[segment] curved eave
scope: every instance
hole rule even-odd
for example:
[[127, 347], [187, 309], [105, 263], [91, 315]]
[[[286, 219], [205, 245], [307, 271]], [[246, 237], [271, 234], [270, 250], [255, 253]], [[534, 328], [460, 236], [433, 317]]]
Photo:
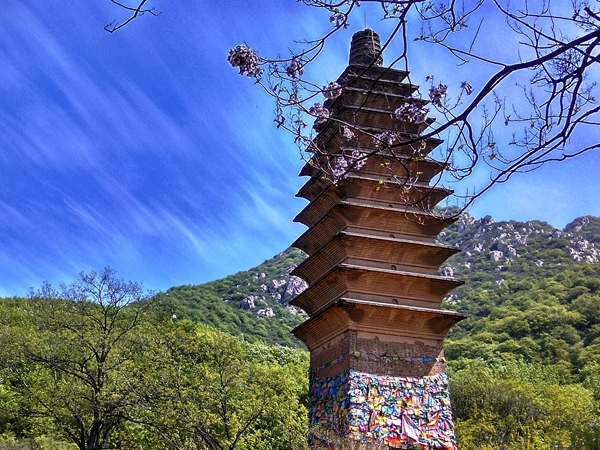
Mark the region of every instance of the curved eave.
[[383, 304], [401, 304], [413, 306], [426, 305], [433, 308], [439, 308], [442, 300], [451, 290], [465, 282], [449, 277], [396, 270], [390, 270], [350, 264], [339, 264], [291, 301], [290, 304], [301, 308], [310, 316], [317, 314], [342, 297], [349, 297], [376, 302]]
[[424, 339], [442, 340], [449, 329], [465, 317], [459, 313], [444, 310], [397, 305], [382, 305], [377, 303], [349, 298], [342, 298], [325, 310], [293, 329], [292, 333], [312, 350], [342, 334], [348, 330], [361, 331], [400, 337]]
[[380, 111], [384, 111], [389, 114], [394, 114], [396, 109], [407, 103], [417, 105], [424, 106], [430, 102], [418, 98], [410, 97], [409, 89], [398, 86], [390, 86], [376, 85], [371, 87], [349, 86], [343, 87], [342, 93], [339, 97], [325, 101], [324, 106], [336, 117], [343, 114], [344, 110], [359, 105], [361, 109], [371, 109]]
[[411, 208], [422, 211], [432, 211], [439, 202], [451, 195], [453, 191], [440, 187], [432, 187], [422, 183], [415, 183], [408, 187], [403, 186], [396, 182], [383, 182], [375, 177], [356, 175], [351, 175], [345, 179], [339, 181], [337, 185], [330, 184], [326, 186], [324, 191], [314, 200], [303, 208], [293, 220], [302, 223], [310, 227], [314, 225], [323, 217], [338, 203], [345, 200], [385, 206], [393, 208]]
[[[349, 177], [356, 176], [372, 177], [385, 182], [392, 182], [396, 179], [401, 181], [410, 180], [426, 185], [443, 170], [443, 164], [430, 158], [411, 158], [400, 155], [396, 156], [382, 153], [371, 153], [364, 164], [359, 170], [350, 170]], [[311, 178], [301, 187], [296, 196], [312, 201], [331, 183], [320, 169], [307, 163], [301, 172], [301, 176], [310, 174]], [[326, 158], [323, 154], [320, 158], [320, 164], [324, 164]], [[353, 148], [344, 148], [340, 151], [352, 152]]]
[[292, 245], [310, 255], [314, 253], [341, 231], [350, 231], [396, 238], [413, 238], [433, 242], [440, 231], [458, 219], [454, 218], [446, 218], [435, 216], [419, 211], [410, 211], [371, 205], [355, 202], [341, 202], [316, 224], [300, 236]]
[[363, 261], [364, 266], [394, 269], [401, 267], [409, 267], [418, 272], [435, 274], [443, 262], [461, 250], [454, 247], [421, 241], [370, 235], [362, 233], [341, 232], [313, 255], [308, 258], [292, 271], [292, 275], [302, 278], [310, 285], [315, 283], [323, 274], [328, 272], [337, 265], [348, 261], [348, 259]]
[[[391, 130], [382, 127], [378, 124], [361, 125], [357, 124], [352, 126], [356, 135], [355, 138], [349, 141], [342, 136], [342, 124], [332, 121], [328, 121], [327, 123], [320, 125], [320, 131], [315, 140], [318, 147], [323, 151], [329, 154], [337, 152], [342, 147], [346, 147], [350, 146], [361, 149], [369, 153], [381, 151], [381, 148], [373, 142], [373, 136]], [[433, 137], [423, 138], [418, 134], [407, 132], [403, 130], [398, 130], [399, 137], [401, 142], [393, 146], [393, 151], [395, 155], [400, 155], [425, 157], [434, 149], [444, 141]], [[411, 145], [407, 143], [414, 141]]]
[[348, 104], [338, 110], [324, 123], [315, 124], [313, 127], [319, 133], [325, 130], [330, 123], [339, 127], [340, 123], [346, 123], [359, 129], [369, 127], [376, 127], [388, 131], [392, 131], [404, 133], [411, 135], [420, 135], [428, 127], [436, 121], [431, 118], [427, 118], [421, 123], [405, 122], [397, 120], [393, 111], [385, 109], [373, 108], [357, 105]]
[[304, 192], [311, 202], [315, 201], [328, 190], [340, 191], [339, 197], [362, 198], [394, 203], [405, 204], [409, 201], [413, 202], [431, 197], [431, 202], [438, 202], [454, 192], [441, 186], [430, 186], [427, 181], [419, 179], [417, 174], [408, 181], [404, 179], [395, 179], [391, 177], [382, 177], [375, 174], [355, 172], [350, 172], [335, 185], [325, 178], [312, 178], [300, 190], [297, 195], [302, 197]]
[[337, 82], [341, 85], [348, 86], [360, 87], [362, 82], [368, 82], [371, 87], [375, 81], [383, 85], [388, 85], [392, 87], [403, 86], [411, 93], [417, 90], [418, 86], [403, 82], [410, 72], [387, 67], [372, 65], [368, 66], [356, 64], [350, 64], [342, 73], [338, 78]]

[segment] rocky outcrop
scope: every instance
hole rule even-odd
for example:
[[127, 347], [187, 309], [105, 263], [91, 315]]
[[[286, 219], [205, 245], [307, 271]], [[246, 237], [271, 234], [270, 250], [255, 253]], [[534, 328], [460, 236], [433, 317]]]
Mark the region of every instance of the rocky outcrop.
[[585, 239], [583, 240], [572, 241], [572, 247], [567, 248], [574, 260], [578, 262], [584, 262], [595, 263], [600, 260], [600, 252], [596, 246], [596, 244], [591, 243]]
[[251, 295], [243, 299], [241, 303], [241, 308], [248, 311], [255, 308], [255, 296]]
[[517, 252], [515, 248], [511, 245], [507, 243], [504, 241], [499, 241], [497, 244], [497, 250], [501, 251], [507, 258], [512, 258], [517, 257]]
[[287, 284], [285, 279], [273, 279], [270, 284], [269, 287], [269, 292], [272, 293], [277, 292], [278, 289], [283, 286]]
[[458, 232], [462, 234], [463, 233], [464, 233], [468, 230], [475, 224], [476, 220], [476, 219], [468, 214], [464, 214], [459, 218], [458, 225]]
[[527, 246], [528, 241], [529, 237], [526, 235], [524, 235], [522, 236], [517, 233], [516, 233], [514, 241], [514, 245], [518, 247], [518, 246], [522, 246], [523, 247]]
[[454, 270], [452, 267], [448, 266], [447, 267], [443, 267], [441, 271], [441, 275], [445, 277], [453, 277], [454, 275]]
[[488, 255], [489, 260], [492, 261], [500, 261], [503, 256], [504, 256], [502, 251], [496, 250], [492, 250]]
[[262, 316], [268, 317], [270, 318], [275, 317], [275, 314], [272, 308], [263, 308], [265, 309], [260, 309], [257, 311], [257, 315]]
[[297, 315], [302, 313], [302, 310], [294, 306], [288, 305], [285, 308], [289, 313], [293, 315]]
[[580, 217], [571, 222], [572, 223], [567, 224], [563, 230], [564, 231], [568, 233], [577, 233], [581, 232], [583, 228], [587, 227], [590, 223], [590, 216], [583, 216], [585, 217]]
[[306, 289], [308, 286], [306, 282], [300, 278], [295, 276], [291, 276], [287, 282], [285, 291], [281, 299], [281, 303], [286, 305], [294, 298]]
[[[536, 221], [521, 222], [515, 221], [505, 221], [497, 222], [490, 216], [477, 219], [464, 213], [456, 223], [440, 234], [440, 244], [461, 248], [462, 252], [452, 257], [440, 271], [441, 276], [464, 279], [474, 287], [480, 279], [482, 284], [488, 283], [484, 290], [502, 285], [504, 279], [529, 273], [540, 268], [547, 271], [568, 261], [584, 264], [600, 262], [600, 219], [588, 216], [575, 219], [562, 230], [557, 229], [544, 222]], [[230, 302], [255, 317], [287, 321], [296, 325], [305, 313], [296, 307], [290, 306], [289, 302], [307, 287], [305, 281], [290, 274], [302, 259], [296, 257], [293, 264], [269, 263], [249, 271], [245, 277], [236, 278], [233, 291], [228, 288], [220, 294], [224, 302]], [[450, 297], [453, 303], [460, 303], [462, 294], [459, 290]], [[290, 259], [290, 251], [277, 256]]]

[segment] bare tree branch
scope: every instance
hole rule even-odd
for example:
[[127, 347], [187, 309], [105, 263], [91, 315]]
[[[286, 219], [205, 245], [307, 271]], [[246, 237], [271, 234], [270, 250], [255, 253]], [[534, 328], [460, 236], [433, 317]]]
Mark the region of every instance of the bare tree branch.
[[118, 30], [124, 27], [130, 23], [137, 18], [145, 14], [149, 14], [153, 16], [157, 16], [162, 13], [155, 12], [154, 8], [148, 8], [144, 6], [149, 0], [142, 0], [135, 6], [129, 6], [116, 0], [108, 0], [120, 8], [131, 13], [131, 14], [125, 21], [121, 22], [114, 20], [105, 26], [104, 29], [110, 33], [113, 33]]
[[[585, 0], [542, 2], [487, 0], [443, 1], [431, 0], [366, 1], [346, 0], [300, 0], [308, 6], [328, 11], [333, 29], [320, 38], [307, 40], [304, 47], [290, 52], [289, 58], [271, 59], [259, 56], [246, 46], [230, 50], [229, 61], [243, 73], [253, 78], [276, 102], [275, 123], [293, 135], [302, 155], [320, 174], [334, 183], [359, 172], [369, 155], [386, 153], [395, 163], [396, 173], [389, 174], [408, 207], [421, 205], [445, 178], [440, 176], [421, 198], [406, 194], [412, 189], [421, 189], [421, 180], [408, 178], [405, 163], [407, 155], [416, 160], [426, 161], [431, 150], [457, 182], [485, 169], [489, 171], [489, 181], [475, 191], [457, 195], [465, 208], [495, 184], [506, 182], [513, 174], [531, 171], [549, 162], [561, 161], [596, 149], [600, 146], [586, 138], [600, 120], [595, 94], [600, 48], [600, 13]], [[361, 3], [381, 5], [381, 19], [398, 21], [393, 31], [382, 40], [381, 49], [374, 61], [393, 51], [388, 70], [400, 65], [406, 73], [404, 106], [388, 112], [393, 124], [384, 131], [358, 126], [349, 114], [340, 117], [336, 111], [342, 98], [352, 92], [351, 84], [371, 67], [353, 67], [335, 82], [322, 87], [307, 76], [308, 66], [318, 61], [328, 40], [347, 25]], [[438, 66], [439, 74], [427, 77], [428, 95], [412, 84], [409, 72], [409, 57], [418, 45], [421, 52], [424, 45], [441, 48], [458, 61], [458, 67], [465, 67], [465, 75], [473, 77], [468, 68], [473, 65], [489, 77], [475, 89], [468, 78], [457, 89], [444, 83], [444, 69]], [[489, 51], [489, 41], [500, 28], [507, 47], [516, 51], [497, 54]], [[360, 114], [377, 85], [377, 80], [362, 85], [362, 105], [354, 114]], [[317, 131], [328, 130], [328, 139], [335, 134], [340, 146], [324, 146]], [[414, 39], [409, 39], [415, 32], [415, 17], [420, 30]], [[431, 110], [438, 114], [435, 120], [426, 117]], [[447, 143], [433, 151], [440, 143], [442, 137]], [[384, 69], [378, 78], [387, 76]], [[320, 94], [326, 102], [318, 102]]]

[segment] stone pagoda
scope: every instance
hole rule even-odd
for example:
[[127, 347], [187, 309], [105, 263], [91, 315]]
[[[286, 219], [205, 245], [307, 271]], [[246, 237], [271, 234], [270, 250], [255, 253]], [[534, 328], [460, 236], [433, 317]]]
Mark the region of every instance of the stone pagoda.
[[[344, 89], [339, 97], [327, 100], [324, 105], [330, 112], [330, 119], [317, 124], [316, 144], [322, 151], [306, 164], [299, 175], [311, 177], [297, 194], [310, 202], [294, 219], [310, 228], [292, 244], [310, 256], [292, 272], [307, 282], [308, 288], [291, 302], [309, 315], [309, 319], [292, 331], [310, 350], [310, 382], [311, 404], [309, 415], [311, 448], [348, 448], [455, 449], [453, 429], [442, 346], [446, 332], [463, 317], [459, 314], [441, 309], [442, 298], [462, 282], [438, 274], [440, 265], [459, 250], [436, 243], [437, 234], [454, 221], [433, 213], [434, 206], [452, 192], [434, 185], [432, 181], [443, 169], [443, 164], [426, 155], [442, 142], [436, 138], [417, 139], [432, 120], [399, 121], [393, 111], [408, 103], [422, 106], [425, 102], [411, 96], [417, 87], [405, 82], [407, 72], [383, 67], [379, 37], [368, 29], [353, 35], [349, 65], [336, 82]], [[339, 182], [332, 183], [322, 170], [335, 155], [365, 155]], [[392, 134], [398, 138], [401, 145], [382, 145], [381, 137]], [[352, 128], [354, 136], [343, 132]]]

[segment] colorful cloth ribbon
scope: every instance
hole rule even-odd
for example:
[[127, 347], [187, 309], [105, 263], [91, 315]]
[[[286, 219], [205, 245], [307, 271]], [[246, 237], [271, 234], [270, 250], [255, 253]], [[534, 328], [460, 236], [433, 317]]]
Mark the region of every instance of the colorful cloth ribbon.
[[[311, 408], [309, 412], [309, 422], [313, 428], [324, 428], [340, 438], [348, 438], [365, 442], [382, 442], [393, 447], [405, 449], [433, 449], [456, 450], [448, 388], [447, 375], [443, 373], [429, 377], [397, 377], [364, 373], [351, 370], [335, 377], [325, 378], [312, 377], [310, 384]], [[319, 446], [314, 448], [323, 448], [321, 438]]]

